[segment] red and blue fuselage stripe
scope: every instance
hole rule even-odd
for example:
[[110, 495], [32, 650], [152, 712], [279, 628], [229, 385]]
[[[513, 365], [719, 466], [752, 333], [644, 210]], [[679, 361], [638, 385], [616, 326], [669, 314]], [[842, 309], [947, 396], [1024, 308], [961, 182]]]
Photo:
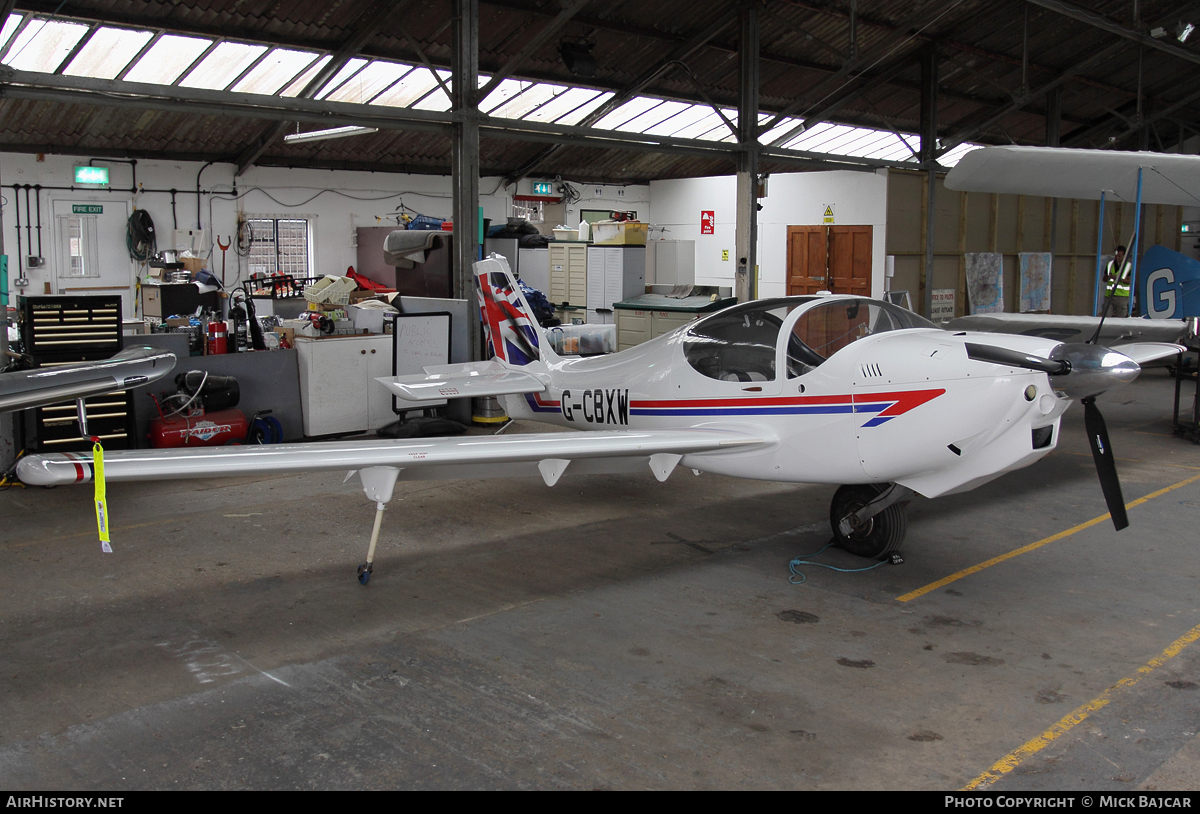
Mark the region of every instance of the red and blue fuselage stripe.
[[[878, 426], [915, 408], [943, 394], [943, 389], [904, 391], [859, 396], [857, 401], [853, 395], [797, 397], [769, 397], [722, 399], [635, 400], [630, 402], [630, 414], [634, 416], [659, 416], [682, 417], [781, 415], [821, 415], [863, 413], [878, 413], [864, 427]], [[538, 394], [526, 394], [526, 401], [534, 413], [552, 413], [561, 411], [560, 402], [541, 398]]]

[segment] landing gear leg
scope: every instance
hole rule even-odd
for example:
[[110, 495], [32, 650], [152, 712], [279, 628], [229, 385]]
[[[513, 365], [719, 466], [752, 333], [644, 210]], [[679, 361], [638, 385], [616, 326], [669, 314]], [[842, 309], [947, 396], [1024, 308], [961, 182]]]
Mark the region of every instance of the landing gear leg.
[[373, 572], [373, 563], [384, 511], [387, 503], [392, 499], [394, 488], [400, 469], [395, 467], [371, 467], [358, 471], [367, 498], [376, 502], [376, 512], [366, 560], [357, 570], [358, 581], [363, 585], [367, 585]]
[[911, 489], [894, 484], [869, 484], [865, 485], [846, 485], [839, 488], [833, 497], [830, 515], [835, 540], [840, 547], [855, 555], [870, 558], [880, 558], [896, 550], [904, 540], [906, 529], [906, 506], [913, 493]]

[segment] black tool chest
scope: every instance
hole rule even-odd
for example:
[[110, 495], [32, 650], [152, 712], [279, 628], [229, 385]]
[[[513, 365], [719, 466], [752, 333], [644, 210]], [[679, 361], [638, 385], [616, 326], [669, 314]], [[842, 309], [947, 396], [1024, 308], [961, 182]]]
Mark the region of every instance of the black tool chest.
[[[19, 315], [23, 349], [42, 367], [108, 359], [123, 348], [120, 296], [84, 296], [63, 295], [20, 297]], [[26, 448], [35, 452], [88, 451], [92, 445], [81, 438], [75, 401], [66, 402], [25, 411]], [[100, 438], [106, 449], [134, 448], [134, 413], [131, 393], [115, 392], [84, 399], [89, 433]]]

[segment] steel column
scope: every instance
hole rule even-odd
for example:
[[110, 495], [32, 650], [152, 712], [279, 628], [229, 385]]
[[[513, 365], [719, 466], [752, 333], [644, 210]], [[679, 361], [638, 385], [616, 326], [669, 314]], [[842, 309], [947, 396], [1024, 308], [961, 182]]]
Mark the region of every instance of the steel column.
[[737, 194], [735, 240], [736, 265], [734, 292], [740, 303], [757, 298], [757, 198], [758, 176], [759, 46], [759, 24], [757, 7], [748, 4], [742, 8], [740, 17], [739, 58], [739, 99], [738, 142], [741, 149], [737, 159]]
[[453, 247], [454, 297], [468, 299], [468, 342], [472, 361], [480, 358], [480, 325], [475, 304], [475, 288], [473, 266], [479, 251], [478, 229], [479, 169], [479, 115], [477, 107], [478, 45], [478, 0], [453, 0], [452, 91], [454, 98], [454, 123], [452, 127], [452, 168], [454, 243]]
[[927, 318], [932, 314], [935, 219], [935, 199], [938, 144], [937, 139], [938, 77], [938, 55], [935, 46], [930, 45], [921, 56], [921, 97], [920, 101], [921, 123], [921, 134], [920, 157], [928, 175], [927, 192], [927, 201], [925, 271], [925, 283], [923, 295], [923, 313]]

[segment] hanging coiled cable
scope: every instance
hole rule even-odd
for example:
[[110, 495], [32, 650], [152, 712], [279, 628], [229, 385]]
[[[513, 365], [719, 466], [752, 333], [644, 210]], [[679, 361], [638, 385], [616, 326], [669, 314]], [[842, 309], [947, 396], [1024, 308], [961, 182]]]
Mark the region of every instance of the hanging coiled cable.
[[127, 225], [126, 244], [131, 258], [140, 263], [145, 263], [157, 253], [157, 241], [154, 223], [148, 211], [144, 209], [135, 209], [129, 218]]

